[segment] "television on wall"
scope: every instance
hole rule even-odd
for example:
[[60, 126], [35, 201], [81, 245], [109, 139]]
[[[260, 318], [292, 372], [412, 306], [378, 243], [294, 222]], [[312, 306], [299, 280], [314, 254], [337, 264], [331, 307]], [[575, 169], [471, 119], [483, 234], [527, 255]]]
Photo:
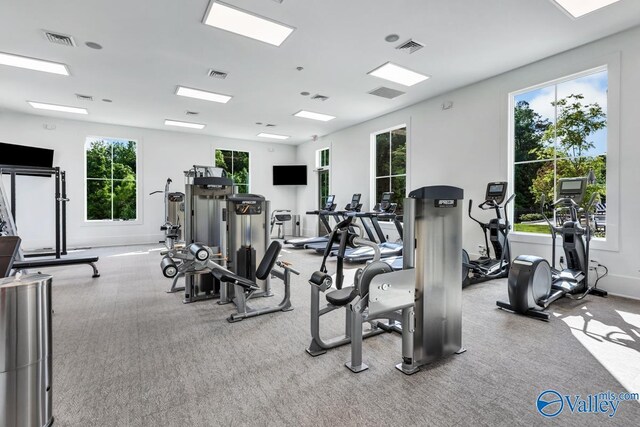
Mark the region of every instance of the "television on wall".
[[4, 143], [0, 142], [0, 164], [6, 166], [29, 167], [40, 167], [51, 168], [53, 165], [54, 150], [35, 147]]
[[273, 168], [273, 185], [307, 185], [307, 165], [275, 165]]

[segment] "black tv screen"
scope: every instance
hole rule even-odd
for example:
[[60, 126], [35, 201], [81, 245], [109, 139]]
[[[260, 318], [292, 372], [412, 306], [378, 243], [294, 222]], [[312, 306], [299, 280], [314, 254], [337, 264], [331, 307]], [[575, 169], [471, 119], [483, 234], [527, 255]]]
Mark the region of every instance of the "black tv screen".
[[54, 150], [6, 143], [0, 143], [0, 164], [9, 166], [36, 167], [42, 167], [51, 168], [53, 165]]
[[307, 165], [281, 165], [279, 166], [273, 166], [273, 185], [307, 185]]

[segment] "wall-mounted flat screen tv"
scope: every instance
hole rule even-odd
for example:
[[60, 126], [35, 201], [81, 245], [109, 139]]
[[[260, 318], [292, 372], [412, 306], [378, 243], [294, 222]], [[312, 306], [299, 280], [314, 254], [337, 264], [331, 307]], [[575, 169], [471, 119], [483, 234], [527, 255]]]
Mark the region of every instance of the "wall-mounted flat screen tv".
[[273, 185], [307, 185], [307, 165], [275, 165], [273, 168]]
[[0, 164], [8, 166], [37, 167], [42, 167], [51, 168], [53, 165], [54, 150], [20, 145], [5, 143], [0, 142]]

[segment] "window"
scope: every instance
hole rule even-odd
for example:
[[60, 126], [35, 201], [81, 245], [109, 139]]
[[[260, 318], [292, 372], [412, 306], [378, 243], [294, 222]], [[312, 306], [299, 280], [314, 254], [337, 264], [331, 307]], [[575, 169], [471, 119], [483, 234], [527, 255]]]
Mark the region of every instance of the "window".
[[319, 207], [325, 206], [330, 192], [330, 182], [329, 178], [330, 160], [330, 148], [325, 148], [316, 151], [316, 167], [318, 171], [319, 199]]
[[384, 192], [394, 192], [392, 202], [397, 204], [397, 208], [396, 212], [401, 216], [403, 209], [403, 204], [406, 193], [406, 126], [375, 134], [374, 142], [375, 174], [375, 203], [380, 201]]
[[132, 140], [96, 137], [87, 137], [85, 144], [86, 190], [86, 220], [93, 221], [112, 221], [137, 220], [137, 142]]
[[[594, 182], [588, 186], [583, 208], [587, 204], [593, 192], [599, 193], [599, 201], [590, 217], [595, 228], [595, 237], [606, 238], [607, 156], [607, 111], [608, 73], [605, 67], [584, 73], [530, 90], [520, 92], [513, 95], [512, 127], [513, 149], [513, 181], [516, 196], [514, 206], [514, 230], [523, 233], [550, 233], [549, 229], [541, 214], [542, 194], [549, 202], [556, 198], [559, 178], [592, 176]], [[562, 218], [553, 218], [557, 223]]]
[[229, 177], [234, 181], [235, 193], [249, 193], [250, 189], [250, 157], [249, 152], [229, 150], [215, 149], [215, 166], [224, 169]]

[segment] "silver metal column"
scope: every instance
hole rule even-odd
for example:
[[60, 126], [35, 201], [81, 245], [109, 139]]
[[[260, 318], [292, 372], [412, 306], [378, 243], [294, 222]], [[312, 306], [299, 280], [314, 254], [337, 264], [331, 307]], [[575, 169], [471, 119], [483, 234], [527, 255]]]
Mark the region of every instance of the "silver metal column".
[[445, 186], [431, 186], [412, 191], [405, 203], [413, 215], [409, 216], [405, 213], [406, 224], [413, 222], [413, 234], [405, 233], [405, 240], [410, 242], [416, 239], [415, 263], [416, 289], [414, 351], [413, 365], [417, 367], [464, 350], [462, 346], [462, 288], [460, 284], [460, 255], [462, 251], [462, 242], [463, 190], [457, 187]]
[[0, 342], [3, 346], [0, 350], [0, 427], [37, 427], [48, 426], [53, 423], [52, 404], [52, 344], [51, 291], [52, 277], [47, 275], [34, 274], [22, 276], [18, 279], [14, 277], [0, 279]]

